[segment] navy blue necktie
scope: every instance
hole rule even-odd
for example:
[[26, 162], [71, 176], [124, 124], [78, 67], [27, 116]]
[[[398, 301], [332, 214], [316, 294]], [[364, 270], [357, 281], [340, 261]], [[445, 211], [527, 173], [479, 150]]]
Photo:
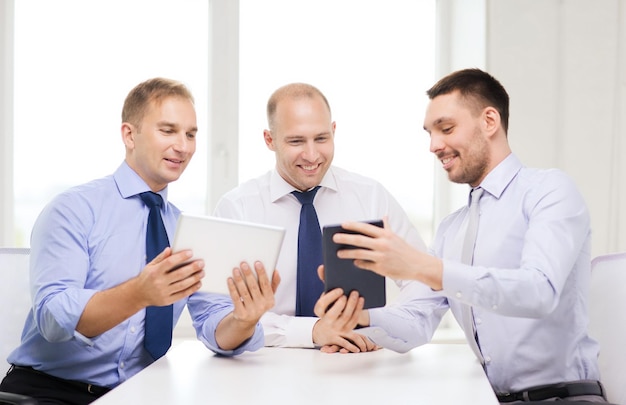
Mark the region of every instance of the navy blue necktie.
[[302, 205], [301, 209], [298, 236], [297, 283], [296, 302], [296, 316], [315, 316], [313, 309], [316, 303], [323, 291], [323, 284], [317, 274], [317, 267], [323, 263], [322, 252], [322, 237], [318, 218], [313, 203], [314, 198], [320, 186], [318, 186], [306, 192], [300, 192], [296, 191], [292, 192]]
[[[150, 306], [146, 308], [144, 347], [155, 360], [163, 356], [167, 351], [171, 345], [173, 324], [173, 305], [165, 306]], [[139, 195], [144, 203], [150, 208], [147, 225], [146, 240], [146, 260], [148, 264], [151, 261], [169, 245], [169, 242], [164, 224], [161, 216], [160, 209], [163, 204], [162, 197], [158, 194], [151, 192], [144, 192]]]

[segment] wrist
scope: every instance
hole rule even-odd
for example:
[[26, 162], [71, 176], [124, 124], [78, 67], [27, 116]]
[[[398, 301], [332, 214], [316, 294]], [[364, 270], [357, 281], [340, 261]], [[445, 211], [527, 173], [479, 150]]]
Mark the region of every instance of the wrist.
[[369, 311], [367, 310], [362, 310], [359, 316], [357, 323], [357, 329], [370, 326], [370, 322]]
[[318, 319], [313, 325], [311, 332], [311, 336], [313, 345], [317, 347], [322, 345], [319, 342], [320, 339], [316, 335], [318, 323], [319, 323], [320, 319]]

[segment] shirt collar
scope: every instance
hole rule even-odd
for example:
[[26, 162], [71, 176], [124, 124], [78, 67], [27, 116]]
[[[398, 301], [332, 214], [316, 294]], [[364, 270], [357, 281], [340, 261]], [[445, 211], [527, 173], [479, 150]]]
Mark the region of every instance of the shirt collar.
[[511, 153], [491, 171], [487, 175], [480, 184], [480, 187], [496, 198], [499, 199], [503, 192], [516, 176], [523, 166], [520, 160], [512, 153]]
[[[128, 198], [137, 195], [142, 192], [151, 191], [149, 187], [143, 179], [124, 161], [113, 174], [113, 178], [120, 193], [123, 198]], [[168, 187], [166, 187], [157, 193], [163, 198], [164, 204], [164, 208], [167, 209], [168, 202], [167, 198], [168, 194]]]
[[[286, 182], [280, 175], [276, 169], [273, 169], [270, 177], [270, 198], [273, 203], [296, 190], [293, 186]], [[337, 183], [333, 171], [333, 167], [331, 166], [320, 183], [320, 187], [337, 191]]]

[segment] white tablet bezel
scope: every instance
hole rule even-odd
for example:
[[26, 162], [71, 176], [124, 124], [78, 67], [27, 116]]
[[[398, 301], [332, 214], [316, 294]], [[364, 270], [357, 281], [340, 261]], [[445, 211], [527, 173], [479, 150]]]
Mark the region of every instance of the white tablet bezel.
[[205, 276], [202, 280], [201, 291], [224, 294], [228, 294], [227, 279], [232, 276], [232, 270], [245, 260], [251, 267], [255, 261], [261, 261], [270, 277], [276, 265], [286, 229], [274, 226], [209, 216], [195, 215], [182, 212], [179, 216], [174, 238], [171, 245], [173, 252], [189, 249], [193, 251], [193, 259], [204, 259]]

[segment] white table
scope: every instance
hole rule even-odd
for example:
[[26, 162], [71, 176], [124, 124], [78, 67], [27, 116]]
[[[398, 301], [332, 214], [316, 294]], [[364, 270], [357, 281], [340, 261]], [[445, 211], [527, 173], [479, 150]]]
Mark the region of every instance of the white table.
[[256, 352], [248, 352], [232, 358], [216, 356], [197, 341], [184, 341], [172, 348], [168, 354], [97, 401], [97, 405], [116, 404], [178, 404], [182, 405], [205, 404], [325, 404], [375, 404], [379, 405], [420, 404], [430, 405], [445, 404], [499, 404], [480, 365], [467, 344], [427, 344], [402, 355], [385, 349], [374, 352], [353, 354], [326, 354], [313, 349], [264, 348]]

